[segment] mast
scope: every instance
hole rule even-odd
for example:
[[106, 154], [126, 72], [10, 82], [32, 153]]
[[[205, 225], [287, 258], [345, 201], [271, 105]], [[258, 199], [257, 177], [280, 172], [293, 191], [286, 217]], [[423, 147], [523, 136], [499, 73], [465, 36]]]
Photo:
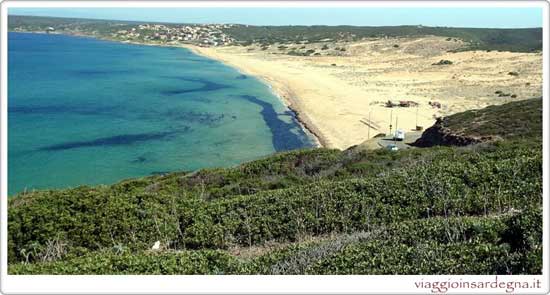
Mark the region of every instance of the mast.
[[[369, 118], [368, 120], [369, 124], [372, 124], [371, 121], [371, 112], [369, 109]], [[370, 125], [368, 127], [368, 139], [370, 139]]]
[[396, 116], [395, 130], [397, 131], [398, 129], [398, 116]]
[[417, 103], [416, 110], [416, 121], [415, 130], [418, 126], [418, 105]]
[[392, 129], [392, 125], [393, 115], [392, 117], [393, 113], [393, 110], [390, 110], [390, 116], [389, 133], [391, 137]]
[[398, 117], [396, 114], [396, 121], [395, 126], [396, 134], [393, 134], [394, 144], [396, 144], [396, 135], [398, 132]]

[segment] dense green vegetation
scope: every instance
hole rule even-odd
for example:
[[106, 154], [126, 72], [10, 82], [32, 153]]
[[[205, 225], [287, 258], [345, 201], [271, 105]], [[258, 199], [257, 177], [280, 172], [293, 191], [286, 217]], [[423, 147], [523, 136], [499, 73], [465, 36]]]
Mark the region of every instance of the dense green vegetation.
[[511, 139], [523, 139], [541, 138], [542, 134], [542, 99], [534, 99], [518, 101], [499, 106], [492, 106], [479, 110], [471, 110], [460, 113], [444, 118], [443, 125], [454, 132], [476, 137], [496, 137]]
[[[9, 273], [15, 274], [369, 274], [539, 274], [542, 266], [542, 196], [541, 99], [533, 99], [520, 106], [515, 103], [460, 115], [475, 125], [481, 113], [486, 123], [511, 117], [515, 108], [528, 133], [494, 142], [463, 147], [435, 147], [394, 152], [383, 150], [372, 151], [315, 149], [286, 152], [231, 168], [202, 170], [192, 173], [175, 173], [124, 181], [114, 185], [33, 192], [17, 195], [9, 200], [8, 247]], [[158, 240], [162, 249], [154, 251], [150, 248]]]
[[[133, 274], [137, 273], [156, 274], [365, 274], [442, 274], [501, 273], [505, 274], [540, 273], [542, 248], [536, 241], [540, 236], [541, 212], [529, 211], [521, 215], [505, 215], [498, 217], [431, 218], [391, 224], [390, 226], [349, 234], [343, 234], [319, 241], [288, 245], [276, 250], [250, 258], [240, 259], [222, 250], [189, 250], [154, 252], [150, 251], [131, 252], [124, 249], [105, 250], [54, 262], [15, 265], [10, 268], [11, 274], [79, 274], [83, 273], [106, 274]], [[529, 242], [518, 245], [517, 240]], [[525, 235], [518, 238], [517, 233]]]
[[448, 37], [448, 42], [453, 42], [453, 39], [460, 39], [471, 44], [463, 50], [493, 50], [523, 52], [542, 51], [542, 28], [518, 29], [501, 29], [467, 28], [432, 27], [418, 26], [397, 26], [375, 27], [353, 26], [237, 26], [225, 29], [226, 33], [245, 44], [254, 42], [263, 44], [304, 42], [309, 43], [319, 42], [325, 40], [342, 40], [355, 41], [363, 38], [417, 36], [423, 36], [430, 35]]
[[[508, 29], [462, 28], [411, 26], [389, 26], [377, 27], [355, 26], [253, 26], [237, 25], [221, 30], [226, 34], [233, 38], [243, 45], [255, 43], [261, 44], [265, 47], [275, 43], [312, 43], [324, 41], [354, 41], [366, 38], [395, 37], [410, 37], [430, 35], [448, 37], [446, 41], [453, 42], [459, 39], [470, 44], [461, 50], [494, 50], [520, 52], [542, 51], [542, 28]], [[138, 22], [97, 20], [65, 18], [18, 16], [11, 15], [8, 20], [8, 28], [12, 30], [18, 27], [22, 27], [29, 31], [42, 31], [49, 27], [54, 27], [58, 31], [74, 31], [91, 35], [110, 38], [110, 34], [119, 30], [126, 30], [138, 24]], [[182, 24], [158, 23], [170, 26], [177, 26]]]
[[22, 27], [29, 31], [45, 31], [48, 27], [52, 27], [59, 31], [63, 31], [80, 32], [101, 35], [105, 35], [118, 30], [128, 29], [133, 25], [139, 24], [137, 22], [125, 21], [100, 20], [92, 19], [70, 18], [47, 17], [35, 16], [26, 16], [10, 15], [8, 18], [8, 29], [11, 31], [18, 27]]

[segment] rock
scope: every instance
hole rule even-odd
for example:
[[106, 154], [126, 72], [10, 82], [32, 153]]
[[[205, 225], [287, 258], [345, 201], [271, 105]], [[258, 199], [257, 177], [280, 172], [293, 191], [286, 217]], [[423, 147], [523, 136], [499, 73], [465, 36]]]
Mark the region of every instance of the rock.
[[429, 147], [438, 145], [449, 146], [465, 146], [478, 143], [488, 141], [493, 139], [490, 137], [483, 137], [477, 138], [453, 133], [452, 131], [444, 126], [444, 120], [438, 117], [435, 124], [431, 128], [426, 129], [420, 138], [410, 145], [421, 147]]

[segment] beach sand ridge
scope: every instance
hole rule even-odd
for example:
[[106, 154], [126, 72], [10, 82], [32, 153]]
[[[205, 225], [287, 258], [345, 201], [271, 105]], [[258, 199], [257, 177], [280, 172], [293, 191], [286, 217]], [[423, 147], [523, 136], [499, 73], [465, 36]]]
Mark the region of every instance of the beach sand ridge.
[[[357, 42], [323, 43], [283, 45], [288, 48], [282, 51], [279, 44], [274, 44], [263, 50], [260, 45], [217, 47], [190, 47], [195, 52], [223, 62], [238, 69], [243, 73], [256, 76], [269, 83], [285, 104], [297, 112], [299, 120], [314, 134], [325, 147], [343, 149], [359, 144], [380, 133], [389, 133], [391, 117], [392, 129], [414, 130], [417, 125], [426, 128], [435, 123], [435, 118], [463, 111], [516, 100], [542, 96], [542, 54], [487, 51], [460, 51], [466, 44], [459, 40], [442, 37], [427, 36], [414, 38], [383, 38], [364, 40]], [[389, 108], [385, 105], [388, 100], [397, 103], [401, 101], [414, 101], [419, 106]], [[290, 56], [286, 50], [304, 51], [315, 50], [311, 56]], [[449, 60], [452, 64], [434, 65], [443, 60]]]

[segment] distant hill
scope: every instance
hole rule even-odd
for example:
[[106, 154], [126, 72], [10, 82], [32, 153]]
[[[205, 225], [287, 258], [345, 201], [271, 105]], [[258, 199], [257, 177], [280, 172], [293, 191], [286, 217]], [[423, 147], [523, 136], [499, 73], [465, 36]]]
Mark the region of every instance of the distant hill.
[[[520, 52], [530, 52], [542, 50], [542, 28], [508, 29], [466, 28], [433, 27], [417, 26], [383, 26], [379, 27], [359, 26], [259, 26], [237, 25], [229, 28], [224, 28], [223, 32], [236, 39], [239, 43], [244, 44], [258, 43], [265, 44], [294, 42], [319, 42], [323, 40], [344, 40], [355, 41], [364, 38], [397, 37], [408, 37], [432, 35], [460, 39], [470, 44], [462, 50], [494, 50]], [[126, 29], [130, 26], [144, 22], [81, 19], [27, 16], [17, 16], [13, 15], [8, 17], [8, 29], [12, 30], [18, 27], [24, 27], [28, 30], [43, 30], [50, 26], [59, 29], [76, 29], [80, 31], [105, 35], [120, 29]], [[179, 25], [171, 23], [149, 22], [174, 26]]]
[[18, 28], [23, 28], [27, 31], [45, 31], [48, 27], [52, 27], [59, 31], [66, 30], [64, 29], [76, 30], [76, 29], [90, 32], [97, 31], [105, 34], [118, 28], [122, 25], [127, 25], [136, 24], [135, 22], [123, 21], [101, 20], [92, 19], [72, 18], [45, 17], [39, 16], [30, 16], [8, 15], [8, 30], [12, 31]]
[[336, 40], [346, 39], [351, 40], [357, 40], [362, 38], [385, 37], [408, 37], [432, 35], [460, 39], [469, 43], [467, 50], [494, 50], [524, 52], [538, 51], [542, 49], [542, 28], [518, 29], [500, 29], [466, 28], [430, 27], [418, 26], [395, 26], [373, 27], [349, 26], [239, 26], [226, 29], [226, 32], [235, 38], [242, 41], [266, 43], [283, 42], [297, 42], [305, 40], [312, 42], [329, 39]]
[[[231, 168], [167, 174], [123, 181], [113, 185], [22, 193], [8, 200], [8, 257], [10, 274], [468, 274], [542, 274], [542, 189], [541, 100], [537, 99], [458, 114], [443, 120], [450, 127], [465, 126], [464, 134], [498, 134], [503, 140], [464, 147], [429, 147], [392, 152], [384, 149], [372, 151], [313, 149], [282, 153]], [[495, 124], [503, 120], [510, 122], [511, 118], [529, 121], [525, 125]], [[159, 250], [150, 250], [158, 240], [160, 244]]]

